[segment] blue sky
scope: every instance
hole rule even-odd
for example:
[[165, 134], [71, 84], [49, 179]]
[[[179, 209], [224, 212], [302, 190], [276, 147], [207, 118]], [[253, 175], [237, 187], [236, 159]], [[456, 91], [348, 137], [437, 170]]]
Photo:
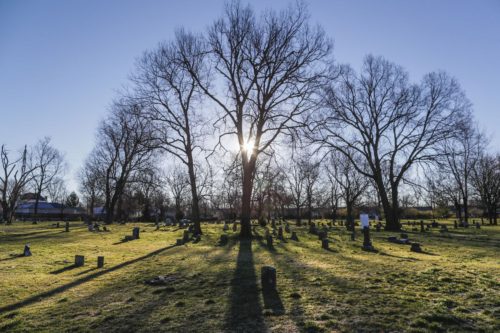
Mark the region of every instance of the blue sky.
[[[51, 136], [56, 147], [65, 153], [69, 166], [69, 190], [76, 189], [75, 174], [94, 144], [95, 130], [116, 92], [125, 84], [137, 58], [147, 49], [153, 48], [159, 41], [171, 38], [176, 28], [183, 26], [192, 31], [201, 31], [222, 13], [224, 1], [179, 1], [59, 0], [30, 1], [0, 0], [0, 141], [14, 150], [45, 136]], [[478, 124], [492, 137], [491, 150], [500, 151], [500, 134], [495, 132], [500, 125], [500, 0], [454, 0], [326, 1], [308, 1], [312, 21], [321, 24], [335, 42], [334, 57], [339, 62], [352, 64], [355, 68], [359, 68], [364, 56], [369, 53], [380, 55], [405, 67], [413, 80], [419, 80], [425, 73], [435, 70], [445, 70], [457, 78], [473, 103]], [[255, 9], [282, 8], [290, 2], [281, 0], [265, 1], [250, 1]]]

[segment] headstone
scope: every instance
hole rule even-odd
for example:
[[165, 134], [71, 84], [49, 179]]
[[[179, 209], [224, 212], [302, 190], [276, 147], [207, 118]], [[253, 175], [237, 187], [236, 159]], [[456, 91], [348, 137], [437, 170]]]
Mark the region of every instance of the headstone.
[[328, 250], [329, 248], [329, 240], [327, 238], [323, 238], [325, 239], [322, 239], [322, 248]]
[[232, 228], [233, 232], [236, 232], [237, 230], [237, 224], [235, 223], [233, 223], [233, 227]]
[[458, 227], [457, 220], [454, 220], [454, 229], [457, 229]]
[[261, 285], [263, 290], [272, 290], [276, 289], [276, 277], [277, 277], [275, 268], [271, 266], [263, 266], [261, 269]]
[[365, 250], [373, 251], [374, 249], [371, 242], [370, 237], [369, 231], [369, 227], [364, 227], [363, 230], [363, 234], [364, 238], [363, 243], [363, 247], [361, 247]]
[[224, 221], [223, 231], [228, 231], [229, 229], [228, 224], [225, 222]]
[[190, 238], [189, 233], [189, 231], [185, 230], [184, 229], [183, 235], [183, 239], [182, 237], [183, 243], [187, 243], [188, 242]]
[[134, 239], [139, 239], [140, 229], [139, 227], [134, 227], [132, 231], [133, 240]]
[[312, 223], [309, 226], [309, 233], [313, 234], [317, 234], [316, 224], [315, 226], [314, 222], [310, 222]]
[[280, 226], [278, 229], [278, 239], [283, 240], [284, 240], [283, 233], [283, 228]]
[[421, 253], [422, 251], [421, 247], [419, 243], [412, 243], [411, 246], [410, 250], [413, 252], [417, 252]]
[[339, 223], [340, 226], [343, 226], [344, 225], [343, 220], [340, 220]]
[[481, 228], [481, 224], [478, 222], [476, 222], [476, 229], [480, 229]]
[[26, 244], [24, 248], [23, 255], [23, 256], [27, 257], [25, 256], [31, 256], [32, 254], [30, 250], [30, 248], [29, 244]]
[[89, 224], [88, 227], [88, 231], [94, 232], [92, 231], [94, 231], [94, 227], [93, 224]]
[[269, 235], [266, 239], [267, 245], [268, 248], [272, 248], [273, 246], [273, 240], [272, 236]]
[[77, 267], [84, 266], [84, 256], [82, 255], [75, 255], [75, 264], [73, 264]]
[[271, 222], [272, 228], [276, 228], [276, 223], [275, 218], [272, 218]]
[[60, 222], [57, 222], [56, 224], [56, 228], [59, 228], [60, 226]]
[[421, 232], [425, 232], [424, 226], [424, 222], [422, 219], [420, 222], [420, 230]]
[[[69, 232], [69, 223], [67, 220], [65, 223], [65, 232]], [[59, 225], [58, 226], [59, 228]]]
[[286, 223], [285, 226], [285, 232], [290, 233], [290, 227], [288, 223]]
[[298, 241], [298, 238], [296, 232], [294, 232], [296, 231], [292, 232], [291, 239], [295, 241]]
[[104, 264], [104, 256], [98, 256], [97, 259], [97, 267], [99, 268], [103, 268]]

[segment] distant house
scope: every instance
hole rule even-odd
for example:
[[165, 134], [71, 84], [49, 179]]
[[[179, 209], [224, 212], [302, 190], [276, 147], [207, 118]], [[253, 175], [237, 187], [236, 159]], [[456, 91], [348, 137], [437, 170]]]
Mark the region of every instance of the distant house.
[[[40, 195], [36, 217], [41, 218], [77, 218], [85, 215], [84, 209], [78, 207], [76, 208], [68, 207], [59, 203], [51, 202], [47, 202], [43, 196]], [[21, 196], [21, 200], [15, 210], [15, 216], [18, 218], [30, 218], [35, 217], [36, 194], [30, 193], [26, 193]]]

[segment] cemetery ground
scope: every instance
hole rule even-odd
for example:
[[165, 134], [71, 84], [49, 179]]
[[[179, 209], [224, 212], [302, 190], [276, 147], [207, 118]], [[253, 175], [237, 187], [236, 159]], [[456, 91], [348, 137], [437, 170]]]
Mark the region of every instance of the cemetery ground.
[[[423, 253], [410, 252], [410, 245], [387, 242], [387, 237], [401, 235], [391, 232], [370, 232], [376, 253], [361, 250], [363, 238], [358, 229], [355, 242], [343, 227], [333, 227], [328, 231], [329, 250], [322, 249], [318, 236], [308, 233], [307, 226], [297, 227], [292, 222], [291, 229], [297, 232], [298, 241], [291, 240], [287, 232], [283, 242], [275, 238], [273, 247], [269, 249], [264, 238], [265, 228], [255, 226], [253, 241], [239, 241], [232, 229], [224, 233], [222, 224], [204, 224], [201, 241], [175, 245], [184, 231], [174, 226], [156, 229], [153, 223], [129, 223], [125, 225], [109, 225], [109, 232], [90, 232], [82, 222], [71, 222], [70, 231], [55, 227], [52, 222], [42, 222], [35, 225], [16, 221], [12, 226], [0, 225], [0, 332], [7, 332], [79, 332], [94, 331], [117, 332], [318, 332], [500, 332], [500, 226], [453, 229], [453, 221], [447, 221], [449, 232], [440, 232], [438, 227], [423, 233], [405, 225], [409, 239], [421, 243]], [[277, 271], [277, 289], [263, 292], [260, 281], [261, 266], [274, 266]], [[122, 241], [126, 235], [131, 235], [133, 226], [140, 226], [140, 239]], [[85, 256], [85, 266], [73, 266], [75, 254]], [[151, 285], [144, 282], [159, 276], [166, 277], [163, 284]], [[25, 244], [30, 244], [32, 256], [21, 256]], [[222, 233], [228, 234], [228, 244], [217, 244]], [[97, 268], [97, 256], [105, 256], [104, 268]]]

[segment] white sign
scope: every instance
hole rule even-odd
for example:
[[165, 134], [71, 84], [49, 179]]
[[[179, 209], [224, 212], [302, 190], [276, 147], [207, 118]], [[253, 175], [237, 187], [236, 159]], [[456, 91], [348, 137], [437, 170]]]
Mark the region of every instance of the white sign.
[[363, 228], [365, 227], [369, 227], [369, 215], [367, 214], [360, 214], [361, 227]]

